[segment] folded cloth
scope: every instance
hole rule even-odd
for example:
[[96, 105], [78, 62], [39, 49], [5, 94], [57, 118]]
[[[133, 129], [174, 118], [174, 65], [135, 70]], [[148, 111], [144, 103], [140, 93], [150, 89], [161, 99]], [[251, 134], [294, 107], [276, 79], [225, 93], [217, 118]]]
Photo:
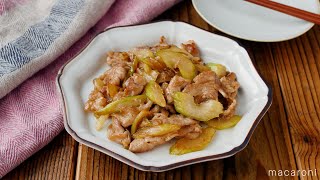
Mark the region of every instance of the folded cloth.
[[[55, 79], [60, 68], [64, 63], [74, 56], [100, 32], [108, 27], [141, 23], [147, 22], [178, 2], [180, 0], [155, 0], [151, 1], [139, 0], [117, 0], [95, 26], [88, 30], [83, 37], [69, 48], [66, 52], [59, 57], [51, 64], [34, 75], [0, 100], [0, 178], [51, 141], [57, 134], [63, 130], [63, 126], [62, 109], [61, 104], [55, 83]], [[34, 34], [30, 38], [34, 40], [30, 42], [25, 39], [25, 33], [17, 37], [9, 37], [4, 40], [13, 43], [17, 42], [22, 37], [23, 37], [20, 45], [24, 47], [24, 52], [16, 52], [19, 53], [26, 53], [28, 56], [19, 57], [12, 54], [13, 59], [3, 59], [7, 52], [0, 50], [0, 76], [4, 74], [3, 71], [17, 73], [8, 79], [8, 89], [4, 90], [0, 89], [2, 95], [14, 87], [11, 83], [18, 84], [34, 72], [45, 66], [50, 62], [45, 59], [52, 59], [58, 54], [67, 49], [68, 46], [73, 43], [76, 37], [80, 38], [83, 33], [91, 26], [95, 19], [94, 15], [99, 16], [98, 11], [103, 11], [107, 9], [112, 2], [111, 0], [98, 1], [88, 0], [48, 0], [49, 5], [52, 12], [46, 14], [47, 18], [35, 20], [36, 22], [47, 21], [54, 12], [62, 17], [55, 17], [53, 22], [47, 22], [44, 33], [40, 35]], [[60, 27], [69, 34], [64, 34], [62, 38], [57, 38], [50, 45], [46, 45], [50, 50], [50, 54], [42, 58], [43, 54], [43, 49], [37, 49], [38, 45], [38, 38], [50, 39], [56, 37], [54, 33], [62, 29], [50, 29], [52, 23], [58, 23], [55, 21], [63, 21], [65, 15], [69, 20], [64, 23], [75, 24], [76, 30], [73, 32], [69, 29], [65, 27]], [[61, 11], [56, 3], [68, 4], [67, 8], [71, 11]], [[86, 17], [79, 6], [88, 6], [86, 13], [90, 14]], [[12, 62], [12, 66], [8, 65], [9, 61], [14, 60], [15, 57], [22, 61]], [[29, 65], [31, 58], [41, 58]], [[0, 23], [3, 8], [0, 0]], [[85, 22], [74, 22], [77, 21], [82, 21], [81, 18], [85, 18]], [[28, 3], [27, 0], [19, 0], [23, 3]], [[48, 1], [41, 1], [39, 5], [43, 3]], [[70, 15], [75, 12], [77, 15]], [[17, 66], [17, 62], [22, 63]], [[59, 46], [54, 45], [56, 42]], [[25, 32], [29, 32], [28, 28]]]
[[48, 0], [44, 1], [40, 0], [0, 0], [0, 34], [0, 98], [8, 93], [32, 75], [49, 64], [59, 56], [82, 36], [103, 16], [115, 0]]

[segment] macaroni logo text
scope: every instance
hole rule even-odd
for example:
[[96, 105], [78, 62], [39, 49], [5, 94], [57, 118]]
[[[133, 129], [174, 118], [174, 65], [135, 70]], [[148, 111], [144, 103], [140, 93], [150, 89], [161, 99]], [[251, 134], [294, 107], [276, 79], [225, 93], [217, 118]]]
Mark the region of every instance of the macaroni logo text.
[[304, 177], [305, 176], [317, 176], [317, 169], [313, 169], [315, 170], [268, 170], [268, 176], [277, 176], [281, 177], [296, 176]]

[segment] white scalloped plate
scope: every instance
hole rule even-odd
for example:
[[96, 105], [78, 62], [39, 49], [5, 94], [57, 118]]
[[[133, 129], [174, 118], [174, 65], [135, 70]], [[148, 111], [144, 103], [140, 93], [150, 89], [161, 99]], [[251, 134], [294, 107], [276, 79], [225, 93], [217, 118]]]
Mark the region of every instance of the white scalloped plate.
[[[306, 32], [313, 27], [314, 24], [298, 18], [279, 12], [242, 0], [191, 0], [196, 10], [205, 21], [217, 29], [228, 34], [243, 39], [264, 42], [272, 42], [288, 40], [296, 37]], [[319, 0], [272, 0], [274, 1], [298, 8], [315, 13], [320, 13], [320, 9]]]
[[[228, 157], [233, 155], [241, 150], [247, 145], [252, 134], [255, 128], [271, 104], [272, 97], [271, 90], [260, 77], [253, 65], [246, 51], [234, 41], [224, 37], [213, 34], [182, 22], [163, 21], [149, 24], [133, 26], [112, 28], [103, 32], [94, 39], [79, 55], [69, 62], [61, 69], [57, 78], [57, 84], [60, 91], [64, 104], [64, 124], [66, 129], [71, 136], [79, 142], [98, 150], [140, 170], [151, 171], [163, 171], [191, 164]], [[241, 87], [239, 92], [237, 113], [243, 116], [243, 119], [233, 128], [216, 132], [216, 136], [210, 145], [204, 150], [179, 156], [169, 155], [169, 148], [172, 142], [158, 147], [151, 151], [143, 153], [135, 154], [125, 149], [120, 145], [111, 141], [106, 138], [106, 127], [100, 132], [95, 130], [95, 121], [93, 115], [88, 113], [84, 112], [84, 105], [93, 87], [92, 80], [108, 68], [105, 62], [101, 57], [108, 51], [125, 51], [137, 46], [154, 45], [163, 34], [167, 38], [168, 42], [178, 45], [191, 39], [195, 40], [200, 49], [203, 58], [205, 62], [217, 62], [226, 65], [228, 69], [236, 73]]]

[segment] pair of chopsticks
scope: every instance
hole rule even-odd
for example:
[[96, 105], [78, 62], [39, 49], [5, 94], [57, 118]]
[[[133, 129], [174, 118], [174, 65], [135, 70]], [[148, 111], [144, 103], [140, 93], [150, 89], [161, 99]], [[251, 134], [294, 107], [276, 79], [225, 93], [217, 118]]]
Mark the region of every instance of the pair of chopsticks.
[[268, 0], [244, 0], [248, 2], [249, 2], [262, 6], [278, 11], [286, 14], [300, 18], [313, 23], [318, 24], [320, 25], [320, 15], [318, 14], [313, 13], [296, 8], [282, 4]]

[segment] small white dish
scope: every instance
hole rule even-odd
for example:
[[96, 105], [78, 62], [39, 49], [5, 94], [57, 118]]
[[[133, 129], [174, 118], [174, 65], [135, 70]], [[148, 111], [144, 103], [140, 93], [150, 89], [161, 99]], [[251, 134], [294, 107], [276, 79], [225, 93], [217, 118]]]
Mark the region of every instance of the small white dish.
[[[63, 101], [64, 107], [64, 124], [67, 131], [71, 136], [79, 142], [98, 150], [140, 170], [149, 171], [163, 171], [187, 165], [201, 162], [229, 157], [240, 151], [247, 145], [254, 130], [263, 116], [271, 105], [272, 95], [272, 91], [259, 76], [252, 63], [246, 51], [234, 41], [229, 39], [200, 29], [186, 23], [180, 22], [163, 21], [163, 22], [152, 23], [143, 25], [113, 28], [101, 33], [76, 57], [65, 65], [60, 71], [57, 78], [57, 85]], [[224, 64], [230, 70], [236, 73], [241, 87], [239, 91], [237, 114], [242, 115], [243, 119], [233, 128], [217, 132], [216, 136], [210, 145], [204, 150], [179, 156], [169, 154], [170, 143], [160, 146], [149, 152], [135, 154], [125, 149], [120, 145], [107, 139], [106, 134], [106, 127], [101, 131], [95, 131], [95, 120], [92, 114], [84, 112], [84, 105], [93, 87], [92, 80], [108, 68], [106, 62], [101, 58], [107, 51], [126, 51], [137, 46], [154, 45], [162, 35], [166, 37], [169, 43], [178, 45], [191, 39], [195, 41], [200, 49], [203, 58], [205, 62], [215, 62]]]
[[[270, 9], [242, 0], [192, 0], [194, 6], [196, 10], [205, 21], [217, 29], [228, 34], [243, 39], [264, 42], [272, 42], [288, 40], [299, 36], [312, 28], [314, 24]], [[310, 0], [306, 1], [296, 0], [274, 0], [274, 1], [315, 13], [320, 13], [320, 6], [318, 0]]]

